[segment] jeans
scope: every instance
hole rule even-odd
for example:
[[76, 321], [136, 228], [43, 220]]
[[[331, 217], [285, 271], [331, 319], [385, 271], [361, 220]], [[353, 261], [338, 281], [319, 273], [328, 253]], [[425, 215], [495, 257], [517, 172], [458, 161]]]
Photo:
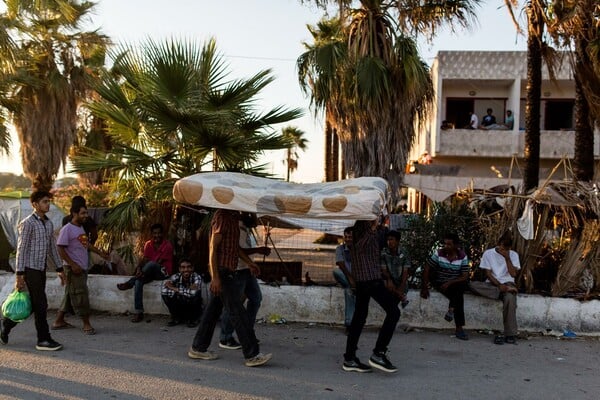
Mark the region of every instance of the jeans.
[[221, 292], [219, 296], [211, 296], [204, 312], [199, 326], [193, 341], [192, 348], [197, 351], [206, 352], [212, 340], [217, 321], [222, 312], [224, 306], [229, 313], [229, 316], [242, 347], [243, 354], [246, 359], [254, 357], [259, 353], [259, 346], [255, 334], [253, 326], [243, 305], [242, 300], [242, 293], [240, 284], [235, 278], [235, 272], [228, 269], [219, 267], [218, 271], [221, 282]]
[[345, 319], [344, 323], [346, 327], [350, 327], [355, 308], [356, 298], [349, 283], [347, 278], [343, 272], [340, 268], [334, 268], [332, 273], [335, 280], [341, 285], [344, 290], [345, 304]]
[[[25, 270], [24, 279], [28, 289], [32, 306], [32, 312], [34, 315], [38, 343], [52, 339], [49, 330], [49, 326], [47, 322], [47, 313], [48, 305], [45, 291], [46, 285], [46, 272], [27, 268]], [[7, 318], [3, 318], [3, 329], [8, 334], [17, 324], [17, 323]]]
[[152, 261], [145, 264], [142, 268], [142, 277], [132, 277], [127, 283], [134, 285], [134, 308], [136, 313], [143, 313], [144, 310], [143, 305], [143, 285], [155, 280], [163, 280], [168, 277], [163, 267], [157, 263]]
[[197, 322], [202, 314], [202, 302], [201, 291], [199, 290], [191, 297], [182, 296], [176, 293], [173, 296], [161, 295], [163, 301], [169, 310], [172, 319], [178, 321]]
[[393, 335], [397, 323], [400, 317], [400, 312], [397, 298], [389, 291], [385, 287], [383, 280], [373, 280], [371, 281], [356, 282], [356, 307], [349, 330], [344, 358], [347, 361], [353, 360], [356, 356], [357, 345], [368, 315], [370, 298], [372, 298], [382, 307], [386, 314], [384, 321], [380, 330], [378, 336], [373, 353], [385, 353]]
[[433, 285], [435, 289], [441, 293], [447, 298], [449, 299], [449, 308], [453, 308], [455, 325], [457, 328], [465, 326], [464, 301], [464, 292], [468, 287], [467, 282], [461, 282], [450, 285], [446, 290], [441, 290], [440, 283], [436, 283]]
[[[244, 294], [247, 299], [246, 310], [250, 323], [254, 325], [258, 311], [262, 301], [262, 293], [258, 281], [255, 276], [253, 276], [249, 269], [243, 269], [235, 272], [234, 278], [239, 286], [240, 291]], [[233, 324], [232, 324], [227, 310], [224, 310], [221, 316], [221, 327], [220, 340], [225, 341], [232, 338], [234, 330]]]

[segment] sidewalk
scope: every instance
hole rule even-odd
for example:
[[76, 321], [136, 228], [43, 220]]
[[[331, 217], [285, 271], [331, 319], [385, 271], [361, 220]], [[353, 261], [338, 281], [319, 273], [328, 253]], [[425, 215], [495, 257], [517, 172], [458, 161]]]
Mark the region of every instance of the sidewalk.
[[[278, 325], [257, 324], [257, 335], [261, 341], [261, 351], [274, 353], [273, 360], [263, 367], [249, 368], [244, 366], [241, 351], [218, 349], [214, 338], [212, 347], [221, 358], [213, 361], [190, 360], [186, 354], [196, 330], [182, 326], [167, 328], [165, 316], [152, 316], [140, 324], [132, 324], [126, 316], [92, 315], [92, 323], [98, 332], [96, 336], [84, 336], [79, 328], [53, 331], [53, 337], [66, 347], [60, 352], [40, 352], [35, 350], [35, 331], [32, 317], [14, 329], [6, 346], [0, 346], [0, 399], [182, 399], [487, 399], [597, 399], [600, 388], [598, 369], [600, 362], [600, 341], [594, 338], [567, 340], [545, 337], [536, 337], [519, 341], [517, 345], [492, 345], [492, 336], [471, 332], [471, 340], [465, 342], [453, 338], [450, 331], [430, 331], [396, 332], [390, 347], [390, 358], [400, 368], [396, 374], [386, 374], [378, 371], [366, 374], [344, 372], [340, 367], [346, 338], [341, 328], [302, 323]], [[358, 356], [366, 362], [376, 337], [376, 330], [368, 329], [362, 334]], [[69, 316], [68, 321], [80, 328], [79, 319]], [[55, 315], [52, 311], [48, 319], [52, 321]]]

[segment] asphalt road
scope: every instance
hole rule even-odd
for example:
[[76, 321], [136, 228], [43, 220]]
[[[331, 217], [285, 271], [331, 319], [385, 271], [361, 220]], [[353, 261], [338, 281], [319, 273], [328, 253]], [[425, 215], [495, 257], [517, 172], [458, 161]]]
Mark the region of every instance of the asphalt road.
[[[274, 353], [273, 360], [264, 367], [250, 368], [244, 366], [241, 351], [220, 349], [212, 345], [221, 357], [214, 361], [198, 361], [189, 359], [186, 354], [196, 330], [182, 326], [165, 328], [166, 317], [153, 317], [148, 321], [133, 325], [126, 316], [94, 315], [92, 321], [99, 334], [87, 337], [78, 329], [54, 331], [54, 338], [64, 344], [64, 350], [56, 352], [35, 351], [35, 334], [32, 317], [14, 329], [7, 346], [0, 346], [0, 399], [347, 399], [600, 399], [600, 340], [594, 338], [567, 340], [539, 336], [519, 341], [517, 345], [493, 345], [491, 336], [471, 331], [471, 341], [460, 341], [452, 337], [449, 331], [397, 331], [390, 348], [390, 358], [400, 369], [395, 375], [378, 372], [364, 374], [344, 372], [341, 365], [346, 336], [341, 328], [306, 324], [257, 324], [257, 335], [261, 341], [262, 351]], [[358, 356], [366, 362], [376, 337], [375, 329], [367, 329], [361, 338]], [[69, 321], [79, 327], [81, 323], [72, 316]]]

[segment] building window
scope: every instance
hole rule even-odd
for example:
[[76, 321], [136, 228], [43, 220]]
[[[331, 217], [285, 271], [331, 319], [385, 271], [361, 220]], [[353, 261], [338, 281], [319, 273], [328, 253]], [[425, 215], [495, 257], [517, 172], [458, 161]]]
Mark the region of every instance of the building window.
[[572, 130], [574, 125], [574, 100], [564, 99], [559, 100], [544, 100], [544, 130]]

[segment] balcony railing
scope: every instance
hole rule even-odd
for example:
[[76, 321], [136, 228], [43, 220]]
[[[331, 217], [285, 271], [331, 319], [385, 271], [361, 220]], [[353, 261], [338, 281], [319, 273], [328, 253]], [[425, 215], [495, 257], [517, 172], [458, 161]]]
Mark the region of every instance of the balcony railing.
[[[524, 143], [525, 131], [516, 132], [505, 130], [483, 130], [453, 129], [443, 130], [439, 129], [438, 144], [436, 148], [436, 156], [469, 157], [509, 157], [514, 154], [523, 155], [524, 151]], [[541, 131], [540, 144], [540, 158], [547, 159], [559, 159], [563, 156], [572, 157], [574, 153], [574, 147], [575, 131], [551, 131]], [[596, 132], [594, 138], [594, 157], [600, 156], [598, 146], [600, 135]]]

